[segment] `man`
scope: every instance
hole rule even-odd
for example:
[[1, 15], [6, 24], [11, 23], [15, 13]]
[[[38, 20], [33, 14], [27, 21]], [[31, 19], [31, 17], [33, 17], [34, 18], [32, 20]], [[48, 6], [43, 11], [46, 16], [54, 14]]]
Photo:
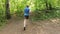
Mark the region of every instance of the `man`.
[[24, 8], [24, 31], [26, 29], [26, 25], [27, 21], [29, 18], [29, 10], [30, 12], [29, 6], [26, 6], [25, 10]]

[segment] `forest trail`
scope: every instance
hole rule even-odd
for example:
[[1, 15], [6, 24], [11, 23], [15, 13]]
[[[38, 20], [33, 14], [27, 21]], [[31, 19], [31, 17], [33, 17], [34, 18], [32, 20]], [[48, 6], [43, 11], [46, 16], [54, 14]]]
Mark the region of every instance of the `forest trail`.
[[23, 22], [24, 20], [23, 19], [21, 20], [14, 18], [13, 18], [9, 20], [7, 26], [5, 26], [2, 30], [1, 32], [0, 30], [0, 34], [60, 34], [60, 19], [52, 19], [43, 21], [35, 22], [41, 25], [39, 25], [39, 26], [35, 24], [32, 24], [29, 20], [28, 23], [27, 27], [25, 31], [23, 29]]

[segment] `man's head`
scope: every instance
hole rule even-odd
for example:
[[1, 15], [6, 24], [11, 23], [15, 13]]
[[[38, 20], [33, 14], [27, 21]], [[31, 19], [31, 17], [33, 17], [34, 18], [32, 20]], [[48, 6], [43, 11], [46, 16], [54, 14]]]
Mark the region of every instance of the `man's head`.
[[29, 8], [28, 4], [26, 7]]

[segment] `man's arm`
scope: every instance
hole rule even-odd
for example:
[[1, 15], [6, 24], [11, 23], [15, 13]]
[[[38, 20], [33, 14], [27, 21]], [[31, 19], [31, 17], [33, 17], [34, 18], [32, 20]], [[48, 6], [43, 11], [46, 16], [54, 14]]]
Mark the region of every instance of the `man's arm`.
[[30, 9], [29, 13], [31, 14], [32, 12]]
[[30, 9], [29, 13], [31, 17], [32, 15], [32, 11]]

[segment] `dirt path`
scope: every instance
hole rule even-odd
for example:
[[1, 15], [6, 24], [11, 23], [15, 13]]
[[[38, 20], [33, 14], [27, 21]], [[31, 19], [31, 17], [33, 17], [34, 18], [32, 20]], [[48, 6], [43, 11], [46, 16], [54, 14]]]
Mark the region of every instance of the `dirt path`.
[[46, 20], [45, 21], [33, 22], [36, 23], [41, 24], [39, 26], [35, 24], [32, 24], [32, 23], [28, 21], [28, 23], [26, 31], [23, 31], [23, 20], [20, 20], [13, 18], [7, 22], [9, 22], [9, 24], [6, 24], [8, 25], [4, 28], [3, 29], [1, 32], [0, 30], [0, 34], [60, 34], [60, 19], [51, 19], [50, 21]]

